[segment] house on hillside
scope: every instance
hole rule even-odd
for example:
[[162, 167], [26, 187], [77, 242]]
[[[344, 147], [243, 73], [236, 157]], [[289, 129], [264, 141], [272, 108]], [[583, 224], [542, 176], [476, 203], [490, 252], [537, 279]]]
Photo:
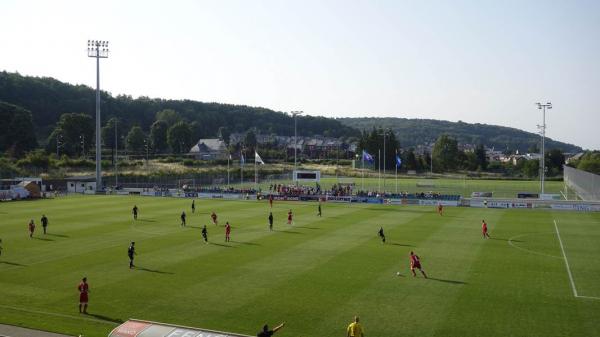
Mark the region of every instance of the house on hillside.
[[226, 145], [223, 140], [216, 138], [212, 139], [200, 139], [190, 150], [188, 154], [195, 157], [195, 159], [208, 160], [223, 159], [227, 159], [227, 149]]

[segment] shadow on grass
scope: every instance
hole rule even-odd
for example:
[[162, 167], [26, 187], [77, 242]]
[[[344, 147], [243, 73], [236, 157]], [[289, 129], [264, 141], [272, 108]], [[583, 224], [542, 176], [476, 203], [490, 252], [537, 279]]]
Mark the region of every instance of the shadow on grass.
[[304, 234], [302, 233], [297, 231], [287, 230], [277, 230], [275, 231], [284, 233], [293, 234]]
[[137, 221], [142, 222], [157, 222], [156, 220], [152, 219], [137, 219]]
[[393, 243], [389, 243], [392, 245], [398, 246], [409, 247], [414, 247], [413, 245], [407, 244]]
[[97, 318], [95, 319], [106, 321], [120, 324], [125, 322], [123, 320], [102, 315], [98, 314], [89, 313], [85, 314], [90, 317]]
[[218, 243], [213, 242], [209, 242], [209, 244], [223, 247], [232, 248], [236, 248], [230, 245]]
[[22, 264], [6, 261], [0, 261], [0, 264], [5, 264], [13, 266], [25, 267], [27, 266]]
[[153, 273], [164, 274], [174, 274], [173, 272], [169, 272], [157, 270], [155, 270], [143, 267], [136, 267], [137, 270], [149, 272]]
[[466, 282], [453, 280], [442, 279], [430, 277], [429, 277], [426, 279], [433, 280], [446, 283], [455, 284], [467, 284]]
[[33, 239], [35, 239], [43, 241], [55, 241], [54, 239], [39, 237], [34, 236]]
[[261, 246], [260, 244], [252, 242], [244, 242], [231, 240], [230, 242], [233, 243], [241, 244], [246, 245]]
[[300, 226], [296, 226], [296, 228], [310, 229], [313, 230], [318, 230], [321, 229], [316, 227]]
[[63, 234], [48, 233], [45, 235], [57, 237], [68, 238], [71, 236]]

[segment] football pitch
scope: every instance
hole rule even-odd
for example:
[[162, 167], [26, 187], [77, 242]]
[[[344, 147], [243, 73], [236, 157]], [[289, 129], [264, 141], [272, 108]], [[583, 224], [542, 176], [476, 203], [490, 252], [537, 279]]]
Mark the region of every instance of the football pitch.
[[[0, 203], [0, 234], [3, 250], [0, 259], [0, 322], [75, 335], [104, 336], [120, 322], [132, 318], [255, 335], [264, 324], [288, 323], [276, 336], [343, 336], [354, 315], [360, 315], [367, 336], [600, 336], [600, 214], [544, 210], [511, 210], [446, 207], [442, 217], [431, 207], [324, 203], [322, 217], [317, 217], [317, 203], [274, 202], [274, 231], [268, 231], [268, 201], [196, 200], [196, 213], [191, 214], [190, 199], [111, 196], [71, 196], [50, 200]], [[77, 284], [86, 275], [90, 286], [90, 315], [79, 315]], [[408, 267], [408, 255], [411, 250], [418, 254], [429, 279], [412, 276]], [[132, 240], [137, 244], [136, 269], [128, 269], [127, 247]], [[28, 238], [27, 223], [33, 217], [38, 225], [33, 239]], [[491, 239], [483, 240], [481, 234], [481, 219], [489, 224]], [[231, 243], [224, 242], [224, 221], [232, 224]], [[48, 234], [43, 235], [39, 220], [43, 213], [49, 218]], [[200, 228], [207, 224], [209, 245], [202, 241]], [[188, 214], [187, 227], [181, 228], [179, 216], [183, 210]], [[285, 223], [289, 208], [296, 214], [293, 226]], [[382, 225], [388, 240], [383, 245], [376, 233]], [[140, 209], [139, 219], [134, 221], [130, 212], [135, 203]], [[210, 214], [213, 210], [219, 215], [219, 226], [210, 223]]]

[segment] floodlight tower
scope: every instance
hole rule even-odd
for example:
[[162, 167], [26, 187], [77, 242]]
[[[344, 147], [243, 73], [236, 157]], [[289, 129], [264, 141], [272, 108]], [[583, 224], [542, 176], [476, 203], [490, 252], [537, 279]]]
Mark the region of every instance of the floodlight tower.
[[96, 192], [102, 190], [101, 163], [101, 124], [100, 101], [100, 71], [99, 73], [100, 58], [108, 58], [108, 41], [88, 40], [87, 47], [88, 57], [92, 57], [96, 58], [96, 73], [97, 77], [96, 86], [96, 158]]
[[546, 126], [545, 119], [546, 109], [552, 109], [552, 103], [548, 102], [544, 104], [537, 102], [536, 104], [539, 109], [543, 110], [543, 125], [537, 125], [538, 129], [540, 129], [541, 141], [541, 147], [540, 170], [540, 174], [541, 194], [544, 194], [545, 169], [545, 134]]
[[297, 167], [297, 161], [296, 157], [297, 153], [297, 116], [303, 114], [303, 111], [293, 111], [289, 112], [293, 115], [294, 121], [294, 171], [296, 171]]

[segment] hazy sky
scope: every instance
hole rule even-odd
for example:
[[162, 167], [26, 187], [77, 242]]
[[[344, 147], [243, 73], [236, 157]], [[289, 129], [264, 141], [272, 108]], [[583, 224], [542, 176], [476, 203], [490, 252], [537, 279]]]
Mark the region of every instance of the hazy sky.
[[261, 106], [281, 111], [302, 110], [309, 114], [332, 117], [381, 116], [439, 119], [504, 125], [535, 132], [542, 116], [533, 103], [550, 100], [554, 106], [547, 116], [547, 136], [593, 149], [600, 149], [600, 108], [595, 104], [600, 92], [600, 1], [283, 1], [226, 1], [25, 1], [1, 0], [0, 7], [0, 69], [28, 75], [49, 76], [68, 82], [95, 85], [94, 61], [86, 56], [87, 39], [110, 40], [110, 57], [101, 64], [101, 87], [111, 93], [167, 98], [187, 98], [202, 101]]

